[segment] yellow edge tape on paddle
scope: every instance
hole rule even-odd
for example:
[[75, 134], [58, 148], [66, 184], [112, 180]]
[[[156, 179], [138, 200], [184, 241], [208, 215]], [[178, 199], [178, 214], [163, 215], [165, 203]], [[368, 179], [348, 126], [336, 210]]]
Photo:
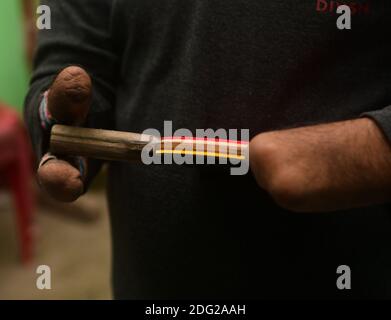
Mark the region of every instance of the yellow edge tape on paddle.
[[213, 157], [222, 158], [245, 160], [245, 156], [234, 155], [224, 154], [212, 152], [197, 151], [181, 150], [159, 150], [155, 152], [158, 154], [173, 154], [192, 155], [196, 155]]

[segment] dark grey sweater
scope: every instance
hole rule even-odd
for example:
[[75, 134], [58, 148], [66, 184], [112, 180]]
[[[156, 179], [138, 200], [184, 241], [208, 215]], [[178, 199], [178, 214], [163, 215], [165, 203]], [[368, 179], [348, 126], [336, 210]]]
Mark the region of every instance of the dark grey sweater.
[[[249, 128], [251, 137], [261, 132], [295, 126], [354, 118], [370, 110], [387, 135], [391, 137], [391, 94], [391, 2], [387, 0], [355, 0], [352, 30], [339, 31], [336, 26], [337, 16], [331, 0], [62, 0], [42, 1], [52, 8], [52, 30], [41, 31], [31, 86], [26, 102], [25, 115], [36, 151], [40, 155], [41, 133], [38, 122], [39, 96], [62, 68], [72, 64], [82, 65], [92, 76], [94, 84], [94, 102], [87, 126], [137, 132], [150, 128], [162, 129], [164, 120], [172, 120], [175, 128]], [[114, 293], [117, 298], [171, 298], [378, 297], [391, 298], [391, 219], [388, 205], [324, 214], [300, 214], [288, 212], [276, 206], [267, 194], [259, 189], [251, 175], [233, 177], [217, 167], [137, 166], [110, 162], [108, 192], [112, 228]], [[336, 290], [336, 268], [344, 263], [352, 268], [352, 291]]]

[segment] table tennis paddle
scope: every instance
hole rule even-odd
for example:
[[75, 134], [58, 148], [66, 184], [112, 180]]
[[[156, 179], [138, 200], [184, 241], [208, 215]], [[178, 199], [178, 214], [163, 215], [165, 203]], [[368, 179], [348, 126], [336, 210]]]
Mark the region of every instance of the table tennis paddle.
[[142, 162], [141, 155], [144, 148], [148, 147], [148, 149], [157, 154], [177, 154], [209, 157], [213, 157], [217, 159], [226, 159], [247, 160], [248, 154], [248, 142], [217, 139], [186, 137], [164, 137], [162, 138], [149, 135], [127, 132], [66, 126], [62, 125], [54, 125], [51, 131], [50, 144], [50, 152], [57, 155], [82, 156], [98, 159], [114, 161]]

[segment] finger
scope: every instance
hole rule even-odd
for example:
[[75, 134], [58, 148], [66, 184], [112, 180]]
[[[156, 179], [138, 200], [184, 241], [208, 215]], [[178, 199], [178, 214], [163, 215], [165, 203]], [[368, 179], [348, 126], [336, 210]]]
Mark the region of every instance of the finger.
[[272, 155], [275, 153], [274, 146], [269, 143], [263, 139], [263, 135], [260, 134], [251, 140], [249, 147], [249, 153], [250, 167], [253, 174], [258, 184], [262, 188], [267, 188], [266, 180], [268, 182], [268, 176], [272, 169], [269, 165], [274, 163], [271, 159]]
[[76, 66], [72, 66], [66, 68], [59, 73], [48, 92], [48, 108], [51, 115], [58, 123], [69, 125], [82, 125], [85, 121], [91, 104], [92, 88], [91, 79], [85, 70]]
[[[85, 174], [85, 159], [78, 158], [69, 158], [63, 159], [57, 158], [47, 153], [42, 160], [37, 173], [39, 183], [42, 189], [48, 193], [52, 197], [56, 200], [64, 202], [73, 202], [83, 194], [84, 190], [84, 176], [83, 171]], [[80, 169], [83, 161], [83, 170]]]

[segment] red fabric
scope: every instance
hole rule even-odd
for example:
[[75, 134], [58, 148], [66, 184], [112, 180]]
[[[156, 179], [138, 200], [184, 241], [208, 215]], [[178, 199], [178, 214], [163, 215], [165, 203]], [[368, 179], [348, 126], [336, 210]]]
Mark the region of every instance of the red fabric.
[[21, 258], [23, 263], [27, 264], [32, 258], [33, 239], [32, 230], [32, 225], [34, 206], [33, 192], [31, 183], [32, 175], [32, 154], [25, 129], [17, 113], [0, 103], [0, 187], [9, 189], [13, 195], [17, 217], [21, 250]]

